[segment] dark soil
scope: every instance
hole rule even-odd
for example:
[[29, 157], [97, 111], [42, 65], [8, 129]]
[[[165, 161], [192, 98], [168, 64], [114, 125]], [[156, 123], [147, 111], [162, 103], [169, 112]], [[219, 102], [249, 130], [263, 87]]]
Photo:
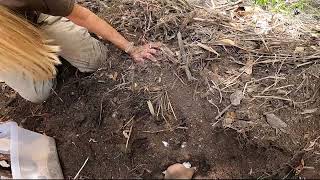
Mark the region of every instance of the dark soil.
[[[286, 167], [285, 163], [289, 162], [293, 154], [272, 146], [266, 147], [260, 147], [256, 144], [252, 143], [239, 134], [232, 130], [225, 130], [221, 128], [212, 128], [213, 119], [217, 114], [216, 110], [205, 101], [195, 95], [195, 84], [183, 85], [173, 73], [173, 69], [167, 64], [160, 67], [150, 65], [146, 68], [138, 68], [130, 72], [133, 82], [118, 88], [116, 86], [122, 81], [121, 74], [127, 71], [119, 67], [128, 67], [130, 63], [127, 58], [115, 50], [114, 54], [109, 60], [111, 66], [106, 66], [94, 74], [85, 76], [76, 72], [72, 72], [73, 67], [68, 67], [63, 70], [64, 82], [60, 82], [56, 95], [53, 94], [47, 102], [41, 105], [34, 105], [18, 97], [6, 107], [11, 110], [8, 117], [18, 122], [25, 128], [54, 137], [56, 141], [61, 164], [66, 178], [72, 178], [83, 164], [86, 158], [90, 158], [86, 166], [81, 173], [81, 177], [86, 178], [162, 178], [162, 173], [169, 165], [179, 162], [190, 162], [197, 170], [196, 177], [207, 178], [255, 178], [276, 175], [279, 169]], [[172, 131], [168, 128], [168, 124], [161, 118], [157, 118], [151, 115], [146, 101], [154, 99], [151, 89], [157, 90], [156, 86], [167, 92], [177, 117], [177, 121], [168, 113], [168, 120], [172, 127], [179, 127]], [[132, 132], [128, 147], [126, 150], [126, 139], [123, 134], [123, 129], [130, 129], [130, 127], [121, 128], [133, 117]], [[107, 76], [118, 72], [119, 76], [115, 81]], [[168, 142], [169, 146], [165, 147], [162, 141]], [[161, 74], [161, 83], [158, 79]], [[187, 145], [182, 148], [182, 144]]]

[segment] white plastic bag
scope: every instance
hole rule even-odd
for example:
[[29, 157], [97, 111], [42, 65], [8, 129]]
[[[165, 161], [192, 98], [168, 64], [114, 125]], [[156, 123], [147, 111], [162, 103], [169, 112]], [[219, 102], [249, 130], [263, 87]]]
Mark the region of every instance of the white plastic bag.
[[55, 142], [53, 138], [36, 133], [19, 127], [15, 122], [7, 122], [0, 125], [0, 153], [6, 154], [10, 154], [11, 165], [12, 175], [14, 179], [63, 179], [63, 176], [59, 162], [58, 156], [56, 150], [56, 146]]

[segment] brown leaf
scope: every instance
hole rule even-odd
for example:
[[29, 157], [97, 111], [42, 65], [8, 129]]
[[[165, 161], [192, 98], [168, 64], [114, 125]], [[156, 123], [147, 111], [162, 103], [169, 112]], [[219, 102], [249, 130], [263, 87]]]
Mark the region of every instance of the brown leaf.
[[230, 100], [232, 105], [236, 106], [240, 105], [241, 101], [244, 97], [243, 92], [239, 90], [236, 91], [232, 94], [230, 96]]
[[240, 69], [240, 71], [244, 71], [246, 74], [251, 75], [253, 70], [252, 68], [253, 68], [254, 63], [253, 59], [250, 58], [246, 63], [246, 65]]
[[227, 112], [225, 115], [224, 120], [223, 118], [222, 124], [224, 128], [231, 127], [232, 123], [234, 123], [236, 120], [236, 113], [234, 112]]
[[278, 129], [284, 132], [286, 132], [286, 128], [289, 126], [287, 124], [274, 114], [266, 114], [267, 121], [270, 126], [275, 129]]

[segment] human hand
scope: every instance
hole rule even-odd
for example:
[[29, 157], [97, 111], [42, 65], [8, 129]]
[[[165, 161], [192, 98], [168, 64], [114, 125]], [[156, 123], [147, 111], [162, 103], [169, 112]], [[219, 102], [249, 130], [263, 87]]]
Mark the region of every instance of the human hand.
[[142, 46], [136, 46], [132, 47], [132, 49], [127, 53], [132, 57], [134, 62], [138, 63], [142, 63], [142, 65], [145, 61], [146, 60], [150, 60], [154, 62], [156, 62], [157, 61], [155, 57], [156, 54], [157, 56], [157, 53], [162, 44], [160, 43], [149, 43]]

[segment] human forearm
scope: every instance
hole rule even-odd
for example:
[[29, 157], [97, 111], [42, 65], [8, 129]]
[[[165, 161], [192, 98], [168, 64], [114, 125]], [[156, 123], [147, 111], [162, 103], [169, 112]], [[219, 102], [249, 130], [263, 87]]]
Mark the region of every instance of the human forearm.
[[71, 14], [67, 18], [73, 22], [78, 25], [86, 28], [90, 31], [101, 37], [105, 40], [110, 42], [122, 50], [126, 52], [131, 56], [134, 61], [138, 63], [142, 63], [146, 60], [156, 61], [156, 58], [154, 56], [161, 45], [160, 43], [149, 43], [145, 45], [141, 46], [135, 46], [123, 37], [120, 33], [104, 20], [100, 18], [89, 10], [79, 5], [75, 5]]
[[75, 5], [74, 9], [71, 14], [67, 17], [69, 19], [76, 24], [83, 27], [87, 28], [89, 31], [94, 33], [101, 37], [102, 39], [110, 42], [119, 48], [124, 51], [128, 49], [130, 45], [130, 42], [123, 37], [120, 33], [109, 24], [105, 21], [100, 18], [89, 10], [79, 5]]

